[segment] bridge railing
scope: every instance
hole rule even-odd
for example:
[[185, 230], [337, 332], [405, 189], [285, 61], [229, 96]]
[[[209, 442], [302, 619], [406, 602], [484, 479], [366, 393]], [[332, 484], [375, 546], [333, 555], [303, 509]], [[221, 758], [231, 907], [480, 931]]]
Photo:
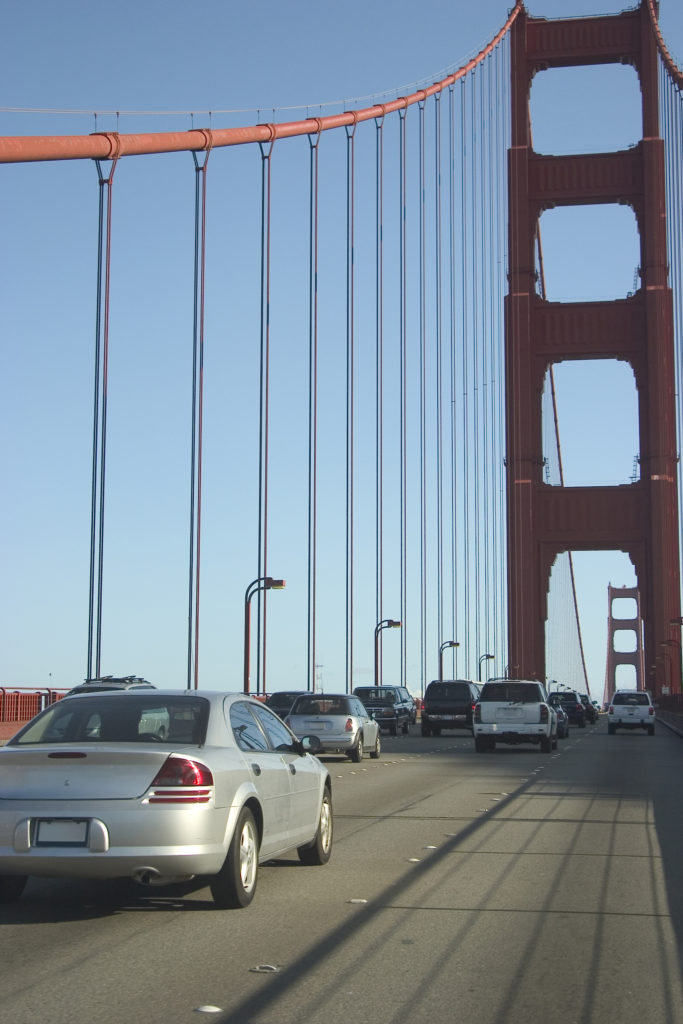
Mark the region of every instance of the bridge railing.
[[61, 699], [65, 695], [66, 690], [60, 691], [50, 688], [40, 689], [19, 687], [11, 688], [0, 687], [0, 723], [21, 723], [29, 720], [46, 707]]

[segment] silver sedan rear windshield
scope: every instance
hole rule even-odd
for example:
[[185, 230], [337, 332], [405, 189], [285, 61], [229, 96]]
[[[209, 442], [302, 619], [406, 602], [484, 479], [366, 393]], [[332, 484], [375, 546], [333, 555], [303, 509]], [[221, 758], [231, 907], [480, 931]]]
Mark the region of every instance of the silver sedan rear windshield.
[[92, 743], [170, 742], [175, 745], [184, 744], [201, 745], [205, 739], [209, 705], [205, 699], [197, 697], [162, 697], [129, 693], [113, 695], [70, 697], [53, 705], [7, 742], [9, 746], [46, 743]]
[[347, 715], [352, 713], [348, 699], [344, 697], [305, 696], [297, 698], [290, 711], [290, 715]]

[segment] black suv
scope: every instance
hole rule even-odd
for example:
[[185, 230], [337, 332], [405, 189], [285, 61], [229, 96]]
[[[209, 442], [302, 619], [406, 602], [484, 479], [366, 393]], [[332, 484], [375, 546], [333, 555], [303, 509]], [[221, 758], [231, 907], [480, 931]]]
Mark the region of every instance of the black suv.
[[586, 712], [580, 696], [576, 691], [564, 690], [566, 691], [554, 691], [549, 696], [549, 703], [553, 704], [560, 703], [568, 716], [570, 724], [576, 725], [580, 728], [584, 728], [586, 724]]
[[392, 735], [396, 735], [400, 728], [403, 733], [408, 733], [410, 725], [416, 721], [416, 710], [413, 698], [405, 687], [381, 685], [356, 687], [353, 691], [353, 695], [359, 698], [372, 718], [379, 724], [380, 728], [385, 729]]
[[426, 737], [440, 735], [442, 729], [466, 729], [472, 733], [473, 708], [479, 698], [480, 688], [471, 680], [436, 680], [429, 683], [425, 692], [421, 716], [421, 734]]
[[289, 712], [294, 702], [298, 696], [303, 695], [307, 691], [278, 691], [270, 695], [265, 701], [266, 705], [277, 714], [280, 718], [284, 719]]

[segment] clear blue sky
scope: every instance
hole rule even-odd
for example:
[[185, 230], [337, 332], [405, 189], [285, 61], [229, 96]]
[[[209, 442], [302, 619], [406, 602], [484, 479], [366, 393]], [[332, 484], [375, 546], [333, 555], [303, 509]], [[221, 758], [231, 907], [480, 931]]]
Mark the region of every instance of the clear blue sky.
[[[7, 0], [1, 46], [0, 132], [7, 135], [86, 134], [94, 130], [161, 131], [210, 124], [215, 127], [314, 116], [403, 94], [461, 65], [496, 33], [510, 6], [497, 0], [348, 3], [290, 2], [234, 3], [212, 0], [199, 4], [120, 1], [116, 4]], [[96, 178], [91, 165], [20, 165], [1, 168], [0, 222], [3, 226], [0, 397], [0, 452], [3, 480], [0, 684], [71, 686], [85, 675], [95, 257]], [[116, 211], [114, 289], [127, 298], [113, 309], [111, 436], [107, 516], [118, 525], [107, 537], [105, 672], [142, 674], [156, 682], [185, 685], [186, 477], [175, 466], [188, 429], [179, 389], [187, 365], [164, 341], [187, 312], [193, 207], [191, 157], [181, 159], [145, 158], [134, 193]], [[567, 483], [628, 482], [636, 453], [635, 392], [628, 369], [592, 365], [590, 374], [572, 364], [557, 369], [558, 403]], [[255, 573], [233, 553], [226, 569], [219, 537], [240, 494], [250, 485], [251, 441], [212, 435], [207, 423], [207, 459], [224, 460], [224, 475], [213, 488], [214, 516], [207, 521], [200, 678], [205, 685], [240, 687], [242, 667], [241, 624], [244, 586]], [[560, 152], [567, 139], [581, 138], [583, 150], [622, 148], [638, 139], [638, 88], [631, 68], [555, 72], [550, 87], [539, 74], [532, 95], [533, 138], [539, 151]], [[631, 290], [638, 257], [631, 211], [605, 210], [604, 249], [587, 251], [580, 216], [551, 210], [542, 223], [550, 299], [611, 298]], [[575, 556], [581, 614], [593, 696], [602, 696], [608, 585], [633, 585], [627, 556], [590, 553]], [[537, 0], [527, 5], [531, 15], [550, 17], [618, 12], [624, 5], [614, 0]], [[219, 190], [210, 176], [211, 233], [226, 246], [244, 244], [246, 260], [255, 258], [249, 241], [215, 198]], [[660, 23], [672, 56], [683, 66], [683, 5], [677, 0], [661, 0]], [[271, 661], [272, 689], [300, 685], [305, 664], [286, 658]], [[234, 378], [214, 378], [207, 395], [238, 407], [242, 397]], [[337, 653], [320, 653], [325, 686], [340, 685]], [[278, 486], [296, 486], [305, 478], [305, 466], [294, 456]], [[210, 269], [209, 287], [230, 289], [216, 262]], [[167, 207], [165, 219], [149, 219], [150, 201]], [[292, 543], [300, 543], [307, 525], [290, 523]], [[365, 647], [358, 683], [372, 670]], [[303, 599], [295, 588], [271, 601]], [[343, 623], [343, 595], [340, 591], [335, 615]], [[235, 189], [248, 188], [235, 170]], [[549, 665], [549, 675], [560, 676], [558, 663]], [[238, 170], [250, 158], [235, 154]], [[160, 112], [137, 117], [125, 111]]]

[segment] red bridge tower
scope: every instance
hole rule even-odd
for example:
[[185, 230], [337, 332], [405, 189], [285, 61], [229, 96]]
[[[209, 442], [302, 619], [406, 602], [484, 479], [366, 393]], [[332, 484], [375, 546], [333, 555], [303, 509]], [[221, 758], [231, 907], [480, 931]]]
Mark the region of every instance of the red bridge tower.
[[[635, 567], [643, 617], [646, 687], [658, 695], [664, 683], [661, 652], [666, 648], [671, 662], [672, 692], [681, 690], [681, 649], [670, 641], [680, 631], [680, 600], [672, 296], [668, 282], [663, 141], [659, 137], [658, 96], [658, 55], [646, 5], [612, 16], [550, 20], [529, 17], [522, 11], [514, 23], [511, 42], [512, 132], [509, 160], [509, 291], [506, 301], [506, 391], [508, 539], [509, 674], [545, 680], [545, 628], [550, 571], [557, 555], [562, 551], [618, 549], [628, 553]], [[564, 359], [623, 359], [633, 367], [638, 395], [641, 476], [639, 482], [613, 487], [556, 487], [543, 483], [542, 390], [549, 364]], [[535, 249], [540, 214], [551, 206], [620, 203], [633, 207], [640, 235], [641, 288], [631, 297], [607, 302], [560, 303], [544, 301], [536, 292]], [[638, 72], [642, 96], [643, 139], [628, 151], [587, 155], [541, 156], [530, 145], [529, 95], [532, 76], [543, 68], [629, 62]]]

